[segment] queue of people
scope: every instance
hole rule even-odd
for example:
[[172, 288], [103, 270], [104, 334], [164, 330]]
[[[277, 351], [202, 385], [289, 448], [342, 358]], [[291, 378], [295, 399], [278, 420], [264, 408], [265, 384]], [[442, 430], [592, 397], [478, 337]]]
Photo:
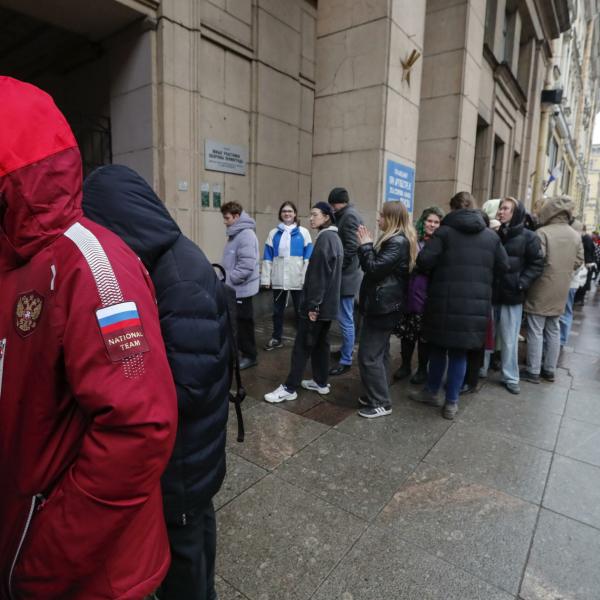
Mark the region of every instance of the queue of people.
[[[358, 398], [358, 415], [369, 419], [391, 414], [389, 340], [394, 333], [401, 338], [401, 365], [392, 375], [398, 381], [410, 376], [410, 383], [420, 387], [408, 394], [413, 400], [441, 408], [443, 417], [453, 420], [458, 410], [460, 395], [478, 391], [477, 379], [487, 374], [491, 355], [499, 355], [500, 382], [509, 393], [519, 395], [521, 379], [538, 384], [540, 378], [552, 382], [560, 350], [559, 319], [569, 304], [571, 279], [583, 263], [583, 243], [572, 225], [573, 202], [567, 197], [547, 198], [538, 217], [540, 228], [536, 231], [522, 201], [509, 197], [486, 203], [486, 211], [479, 210], [471, 193], [459, 192], [449, 201], [451, 212], [445, 216], [437, 206], [426, 208], [414, 228], [402, 202], [385, 202], [378, 216], [378, 234], [372, 237], [358, 217], [351, 217], [356, 239], [351, 245], [339, 232], [338, 214], [348, 215], [347, 191], [337, 187], [329, 194], [330, 203], [316, 203], [311, 214], [311, 227], [316, 213], [326, 215], [325, 227], [331, 231], [335, 222], [342, 249], [341, 280], [337, 289], [340, 300], [339, 320], [350, 311], [343, 309], [343, 275], [357, 281], [358, 277], [348, 271], [347, 248], [362, 270], [357, 306], [362, 318], [357, 352], [362, 391]], [[307, 336], [307, 324], [320, 314], [313, 294], [311, 309], [303, 302], [298, 317], [298, 328], [288, 379], [273, 391], [265, 394], [265, 401], [275, 403], [296, 399], [299, 386], [326, 395], [332, 389], [325, 374], [329, 360], [327, 335], [333, 318], [330, 305], [318, 318], [328, 323], [318, 331], [325, 337]], [[324, 261], [323, 251], [328, 252], [332, 274], [340, 253], [317, 241], [319, 265]], [[527, 365], [519, 369], [519, 342], [523, 326], [527, 336]], [[320, 280], [319, 294], [331, 293], [338, 279], [331, 277]], [[353, 355], [345, 348], [349, 329], [341, 324], [342, 342], [341, 361]], [[309, 355], [312, 363], [313, 380], [300, 380]], [[311, 277], [304, 281], [303, 293], [314, 290], [315, 280]], [[412, 365], [415, 346], [418, 350], [417, 370], [413, 373]], [[341, 373], [335, 368], [328, 371], [330, 376]], [[344, 373], [351, 365], [340, 362]]]

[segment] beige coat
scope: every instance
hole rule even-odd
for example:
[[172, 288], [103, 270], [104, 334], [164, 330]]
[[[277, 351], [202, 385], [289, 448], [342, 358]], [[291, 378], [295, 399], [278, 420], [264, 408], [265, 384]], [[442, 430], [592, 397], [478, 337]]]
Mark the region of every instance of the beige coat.
[[569, 224], [573, 207], [573, 201], [565, 195], [548, 199], [542, 207], [539, 217], [542, 226], [536, 232], [540, 238], [545, 258], [544, 270], [540, 278], [533, 283], [527, 294], [524, 310], [529, 313], [545, 316], [559, 316], [564, 312], [571, 280], [574, 271], [583, 264], [584, 255], [581, 237]]

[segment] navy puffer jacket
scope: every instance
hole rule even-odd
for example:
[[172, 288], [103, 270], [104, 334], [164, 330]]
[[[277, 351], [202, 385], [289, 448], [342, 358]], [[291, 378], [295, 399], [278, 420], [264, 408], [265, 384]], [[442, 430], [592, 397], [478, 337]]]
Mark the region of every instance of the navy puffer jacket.
[[498, 235], [486, 227], [481, 212], [471, 209], [460, 209], [450, 213], [443, 219], [440, 227], [417, 256], [417, 265], [422, 272], [430, 273], [428, 295], [422, 332], [427, 341], [440, 347], [465, 350], [484, 348], [488, 320], [491, 313], [492, 289], [495, 274], [506, 272], [509, 267], [508, 257]]
[[526, 292], [534, 281], [542, 274], [544, 267], [544, 258], [539, 237], [532, 231], [525, 228], [524, 224], [526, 210], [522, 202], [517, 201], [511, 221], [508, 225], [502, 225], [498, 233], [508, 255], [510, 268], [507, 272], [496, 276], [494, 287], [493, 300], [494, 304], [514, 305], [521, 304], [525, 301]]
[[169, 523], [184, 522], [186, 514], [207, 504], [220, 488], [225, 474], [225, 450], [228, 398], [231, 376], [226, 300], [222, 288], [211, 265], [200, 248], [183, 235], [163, 204], [145, 181], [127, 166], [111, 165], [95, 170], [84, 182], [83, 206], [86, 216], [120, 236], [140, 258], [148, 270], [156, 291], [161, 328], [168, 359], [176, 386], [178, 401], [179, 421], [174, 451], [162, 480], [165, 515]]

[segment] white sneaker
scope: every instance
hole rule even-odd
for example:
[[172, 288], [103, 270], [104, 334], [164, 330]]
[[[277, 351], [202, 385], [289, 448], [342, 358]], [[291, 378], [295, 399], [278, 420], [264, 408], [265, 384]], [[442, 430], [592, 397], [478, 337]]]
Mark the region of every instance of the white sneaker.
[[297, 393], [288, 391], [283, 384], [279, 386], [279, 387], [272, 392], [268, 393], [264, 395], [264, 401], [271, 403], [278, 403], [289, 400], [293, 400], [297, 398]]
[[328, 384], [325, 386], [319, 386], [315, 381], [311, 379], [312, 380], [302, 380], [301, 384], [302, 388], [312, 391], [315, 391], [321, 395], [326, 395], [330, 393], [330, 385]]

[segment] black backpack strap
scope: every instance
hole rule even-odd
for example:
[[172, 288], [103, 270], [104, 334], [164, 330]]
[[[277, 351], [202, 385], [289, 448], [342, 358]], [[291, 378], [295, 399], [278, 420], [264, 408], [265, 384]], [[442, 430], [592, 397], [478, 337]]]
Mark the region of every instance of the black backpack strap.
[[236, 384], [236, 391], [235, 395], [229, 392], [229, 400], [234, 403], [238, 428], [237, 442], [244, 442], [245, 432], [241, 404], [246, 396], [246, 392], [242, 382], [239, 364], [239, 358], [236, 337], [233, 326], [233, 317], [231, 313], [230, 306], [231, 301], [235, 302], [235, 297], [232, 299], [228, 297], [230, 295], [225, 283], [226, 276], [224, 268], [218, 264], [213, 264], [212, 267], [220, 272], [220, 279], [223, 286], [226, 299], [225, 303], [226, 307], [228, 322], [228, 336], [232, 352], [233, 372]]

